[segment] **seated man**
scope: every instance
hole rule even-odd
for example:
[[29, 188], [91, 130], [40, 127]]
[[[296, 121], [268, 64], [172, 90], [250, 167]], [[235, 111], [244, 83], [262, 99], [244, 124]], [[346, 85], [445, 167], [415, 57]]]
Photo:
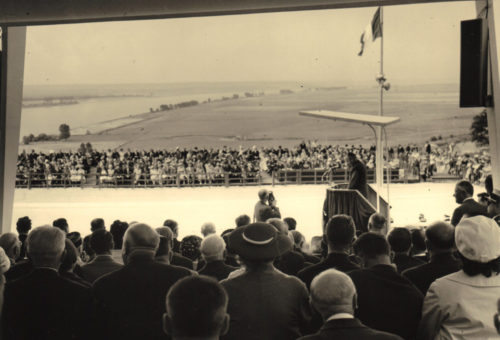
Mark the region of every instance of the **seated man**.
[[399, 274], [400, 273], [407, 269], [415, 267], [421, 265], [425, 263], [424, 261], [413, 258], [409, 254], [411, 246], [411, 234], [409, 230], [405, 228], [394, 228], [389, 234], [387, 238], [390, 245], [391, 249], [394, 253], [393, 262], [396, 266]]
[[2, 315], [3, 339], [44, 340], [54, 339], [58, 340], [71, 339], [88, 339], [92, 323], [89, 319], [91, 308], [91, 294], [88, 288], [61, 277], [58, 273], [65, 247], [65, 234], [59, 229], [47, 225], [33, 229], [30, 233], [27, 240], [27, 251], [34, 267], [30, 273], [16, 280], [6, 284], [4, 296], [4, 307]]
[[375, 329], [399, 335], [407, 340], [414, 339], [420, 320], [423, 296], [420, 292], [409, 280], [398, 274], [395, 267], [391, 262], [389, 245], [386, 239], [381, 235], [370, 233], [365, 233], [359, 237], [353, 245], [356, 255], [360, 257], [363, 264], [363, 269], [353, 271], [348, 273], [355, 285], [358, 295], [359, 307], [354, 314], [363, 324]]
[[425, 295], [430, 285], [437, 279], [446, 275], [459, 271], [462, 267], [461, 261], [457, 259], [453, 256], [454, 244], [454, 226], [445, 222], [435, 222], [428, 227], [425, 232], [427, 250], [430, 255], [430, 262], [413, 268], [408, 269], [403, 272], [403, 276], [407, 278]]
[[355, 235], [355, 228], [354, 223], [351, 217], [346, 215], [334, 215], [328, 222], [325, 231], [325, 236], [328, 247], [328, 254], [326, 258], [320, 262], [305, 268], [298, 273], [298, 277], [309, 287], [312, 280], [316, 275], [327, 269], [334, 268], [344, 272], [348, 272], [352, 270], [359, 269], [359, 266], [349, 260], [350, 251]]
[[113, 238], [112, 234], [104, 229], [100, 229], [92, 233], [90, 237], [90, 247], [96, 252], [96, 257], [91, 262], [86, 264], [81, 267], [83, 278], [89, 282], [92, 283], [102, 276], [121, 268], [123, 265], [113, 260], [111, 252], [114, 246]]
[[385, 217], [382, 214], [378, 213], [373, 213], [370, 217], [368, 223], [368, 231], [380, 234], [384, 236], [386, 236], [388, 231], [387, 228], [387, 221]]
[[335, 269], [328, 269], [314, 278], [311, 284], [310, 296], [311, 306], [320, 313], [324, 321], [324, 324], [320, 331], [315, 334], [299, 338], [299, 340], [331, 340], [329, 339], [344, 340], [356, 339], [363, 340], [402, 340], [399, 336], [384, 332], [377, 331], [362, 324], [359, 320], [354, 317], [354, 311], [357, 307], [357, 299], [356, 290], [352, 281], [349, 276]]
[[203, 237], [207, 237], [209, 235], [214, 234], [216, 233], [216, 229], [215, 225], [211, 222], [206, 222], [208, 223], [204, 223], [201, 228], [201, 232], [203, 236]]
[[200, 249], [203, 258], [205, 262], [205, 266], [197, 271], [201, 275], [211, 276], [219, 281], [227, 278], [229, 274], [238, 268], [224, 264], [224, 256], [226, 245], [223, 238], [217, 235], [209, 235], [202, 241]]
[[120, 340], [137, 339], [163, 339], [164, 335], [162, 331], [161, 320], [162, 316], [165, 311], [164, 299], [170, 287], [181, 278], [191, 275], [190, 271], [184, 268], [169, 265], [156, 262], [154, 258], [159, 244], [159, 235], [147, 224], [137, 223], [130, 226], [124, 235], [123, 254], [125, 266], [98, 279], [93, 285], [94, 297], [97, 304], [96, 309], [99, 331], [103, 338]]
[[[305, 264], [305, 260], [304, 256], [300, 253], [296, 251], [292, 247], [289, 251], [276, 258], [274, 262], [274, 266], [283, 273], [296, 276], [299, 271], [303, 269]], [[271, 218], [266, 221], [277, 229], [279, 233], [285, 236], [290, 237], [288, 230], [288, 225], [282, 220], [278, 218]]]
[[306, 286], [296, 278], [282, 273], [276, 270], [273, 265], [273, 260], [291, 249], [292, 243], [289, 237], [277, 232], [276, 228], [269, 224], [260, 222], [237, 228], [229, 236], [229, 247], [238, 254], [246, 270], [238, 276], [221, 281], [229, 296], [228, 312], [231, 317], [229, 332], [222, 339], [248, 340], [277, 339], [295, 339], [301, 335], [301, 330], [307, 326], [310, 318], [310, 310]]
[[236, 227], [239, 227], [247, 225], [251, 223], [251, 220], [249, 216], [245, 214], [243, 215], [238, 216], [235, 220]]
[[156, 255], [157, 261], [159, 256], [163, 257], [161, 262], [165, 262], [165, 256], [169, 257], [168, 258], [168, 264], [183, 267], [190, 270], [194, 270], [193, 261], [188, 258], [183, 256], [180, 254], [173, 251], [174, 243], [174, 235], [169, 227], [159, 227], [154, 230], [159, 234], [167, 240], [163, 241], [168, 243], [168, 250], [164, 249], [167, 245], [163, 245], [160, 238], [160, 245], [162, 249], [159, 248]]
[[4, 250], [11, 263], [11, 268], [15, 265], [21, 251], [22, 242], [18, 238], [16, 234], [12, 233], [5, 233], [0, 236], [0, 245]]
[[418, 336], [418, 340], [451, 339], [498, 339], [493, 317], [497, 310], [497, 300], [500, 295], [500, 228], [494, 220], [483, 216], [477, 216], [462, 219], [455, 229], [455, 237], [456, 247], [463, 263], [463, 269], [438, 279], [432, 283], [425, 297], [422, 310], [422, 317]]
[[192, 276], [182, 279], [172, 286], [167, 295], [166, 300], [166, 312], [163, 317], [163, 325], [165, 333], [170, 336], [172, 340], [216, 340], [228, 331], [230, 317], [227, 313], [228, 297], [226, 292], [222, 286], [215, 280], [205, 277]]

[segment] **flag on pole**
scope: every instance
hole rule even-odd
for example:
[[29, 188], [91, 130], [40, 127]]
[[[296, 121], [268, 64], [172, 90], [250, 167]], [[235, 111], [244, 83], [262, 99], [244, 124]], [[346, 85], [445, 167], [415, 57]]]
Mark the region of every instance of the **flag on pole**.
[[360, 38], [361, 48], [360, 53], [359, 51], [358, 56], [362, 55], [366, 44], [370, 41], [375, 41], [378, 37], [382, 37], [382, 27], [380, 19], [380, 6], [375, 13], [370, 23], [366, 27]]

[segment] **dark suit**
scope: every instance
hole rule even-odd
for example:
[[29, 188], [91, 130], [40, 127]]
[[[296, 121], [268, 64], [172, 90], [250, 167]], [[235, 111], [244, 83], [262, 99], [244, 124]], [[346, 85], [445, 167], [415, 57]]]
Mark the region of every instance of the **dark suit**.
[[367, 187], [366, 170], [365, 166], [360, 160], [356, 159], [353, 164], [350, 172], [348, 189], [358, 190], [363, 196], [367, 197]]
[[111, 255], [99, 255], [89, 263], [82, 266], [81, 268], [84, 279], [91, 283], [95, 282], [99, 278], [104, 275], [119, 269], [123, 267], [123, 265], [118, 263], [112, 259]]
[[299, 252], [293, 251], [289, 251], [274, 261], [274, 264], [277, 269], [286, 274], [296, 276], [300, 270], [302, 270], [305, 266], [305, 260], [303, 256]]
[[400, 253], [396, 253], [393, 259], [393, 263], [396, 264], [397, 269], [398, 273], [402, 273], [404, 270], [418, 266], [424, 264], [425, 262], [410, 256], [406, 254]]
[[230, 273], [239, 268], [226, 265], [222, 260], [218, 260], [218, 261], [207, 262], [198, 272], [200, 275], [204, 275], [213, 277], [220, 281], [227, 278], [229, 274]]
[[461, 219], [464, 215], [468, 215], [470, 217], [476, 216], [480, 215], [487, 216], [487, 207], [477, 202], [473, 198], [469, 198], [464, 200], [462, 204], [454, 210], [451, 220], [451, 224], [455, 226], [459, 223]]
[[2, 314], [3, 328], [3, 339], [18, 340], [47, 340], [86, 339], [90, 336], [91, 314], [91, 291], [87, 288], [63, 278], [59, 274], [56, 270], [45, 268], [35, 269], [27, 275], [6, 284], [4, 300], [4, 309]]
[[396, 334], [407, 340], [415, 338], [421, 316], [421, 312], [423, 300], [423, 295], [410, 281], [399, 274], [393, 266], [389, 265], [376, 265], [370, 268], [353, 271], [347, 274], [352, 278], [357, 290], [359, 307], [354, 314], [361, 322], [367, 326], [378, 330]]
[[309, 254], [301, 250], [297, 250], [304, 258], [304, 259], [307, 263], [314, 264], [318, 263], [322, 260], [319, 257]]
[[31, 261], [29, 260], [24, 260], [19, 262], [18, 262], [13, 266], [4, 274], [5, 276], [6, 281], [9, 282], [20, 278], [28, 274], [33, 270], [33, 266]]
[[190, 271], [184, 268], [172, 266], [153, 261], [154, 252], [136, 252], [130, 254], [129, 263], [123, 267], [98, 279], [94, 284], [93, 291], [95, 300], [97, 304], [97, 317], [100, 322], [98, 326], [100, 335], [104, 339], [130, 340], [135, 339], [165, 339], [162, 327], [162, 316], [165, 311], [165, 297], [170, 287], [181, 278], [191, 275]]
[[189, 270], [193, 270], [194, 266], [193, 265], [193, 261], [188, 258], [183, 256], [180, 254], [174, 252], [172, 257], [171, 264], [177, 266], [183, 267], [189, 269]]
[[402, 338], [396, 335], [372, 329], [364, 325], [357, 319], [334, 319], [336, 320], [327, 321], [319, 331], [318, 333], [299, 338], [298, 340], [333, 340], [331, 339], [340, 340], [402, 340]]
[[425, 295], [431, 284], [437, 279], [452, 273], [459, 271], [462, 267], [462, 263], [450, 253], [437, 254], [431, 258], [430, 262], [414, 268], [409, 269], [403, 272], [403, 276], [407, 278]]
[[333, 268], [343, 272], [348, 272], [354, 270], [359, 269], [359, 266], [349, 260], [349, 255], [342, 253], [330, 253], [325, 259], [318, 263], [305, 268], [299, 272], [297, 276], [305, 283], [309, 289], [311, 282], [315, 276], [324, 271], [328, 269]]

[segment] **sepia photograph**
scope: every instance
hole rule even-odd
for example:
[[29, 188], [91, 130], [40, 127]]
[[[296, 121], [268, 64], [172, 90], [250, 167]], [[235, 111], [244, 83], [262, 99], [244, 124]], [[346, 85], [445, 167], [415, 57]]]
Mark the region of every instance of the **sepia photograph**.
[[5, 340], [86, 339], [258, 340], [385, 339], [389, 340], [500, 339], [500, 186], [500, 107], [500, 77], [496, 28], [500, 21], [500, 5], [496, 0], [451, 1], [365, 0], [188, 1], [50, 1], [46, 2], [5, 0], [0, 6], [0, 226], [0, 338]]

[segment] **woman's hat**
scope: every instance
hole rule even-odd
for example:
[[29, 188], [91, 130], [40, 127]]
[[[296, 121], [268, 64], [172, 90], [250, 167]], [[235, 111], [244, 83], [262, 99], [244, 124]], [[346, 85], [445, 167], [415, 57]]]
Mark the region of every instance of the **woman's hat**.
[[253, 260], [262, 260], [273, 259], [282, 255], [292, 249], [292, 241], [288, 236], [278, 233], [275, 227], [270, 224], [261, 222], [257, 222], [235, 229], [229, 236], [229, 248], [244, 259]]
[[475, 216], [468, 218], [462, 218], [455, 230], [455, 240], [458, 251], [466, 258], [472, 261], [483, 263], [486, 263], [500, 257], [500, 227], [493, 219], [483, 216]]

